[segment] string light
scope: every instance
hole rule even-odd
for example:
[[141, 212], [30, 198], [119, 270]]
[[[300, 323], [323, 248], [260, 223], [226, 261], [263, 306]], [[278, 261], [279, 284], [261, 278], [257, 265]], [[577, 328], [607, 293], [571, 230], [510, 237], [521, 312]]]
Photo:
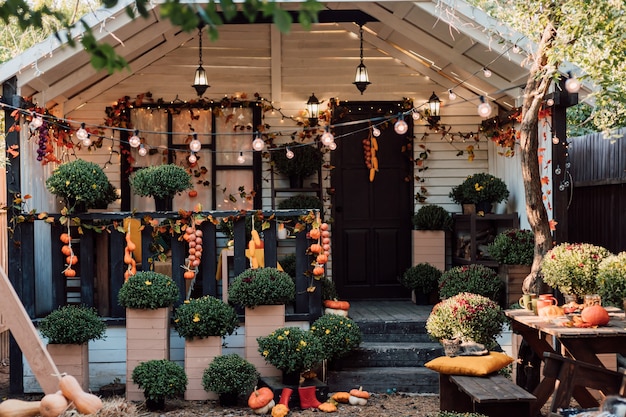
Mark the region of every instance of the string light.
[[328, 146], [332, 143], [334, 142], [334, 136], [329, 130], [328, 126], [327, 125], [325, 132], [322, 134], [321, 139], [320, 139], [323, 145]]
[[414, 121], [417, 121], [421, 119], [421, 115], [419, 111], [418, 110], [414, 108], [411, 113], [412, 117]]
[[189, 149], [193, 152], [198, 152], [201, 150], [202, 146], [201, 142], [197, 139], [197, 134], [195, 133], [193, 134], [193, 138], [190, 142], [189, 145]]
[[381, 133], [381, 131], [375, 126], [373, 126], [372, 129], [372, 133], [374, 137], [379, 137]]
[[253, 140], [252, 145], [253, 149], [256, 151], [261, 151], [264, 149], [265, 145], [265, 143], [260, 134], [257, 134], [256, 138]]
[[197, 161], [197, 157], [195, 153], [196, 152], [191, 152], [191, 153], [188, 158], [188, 162], [191, 164], [195, 164]]
[[88, 139], [89, 135], [85, 128], [85, 123], [82, 123], [80, 128], [77, 130], [75, 134], [77, 139], [81, 141], [84, 141]]
[[552, 138], [552, 142], [554, 145], [558, 145], [560, 143], [560, 139], [556, 136], [553, 136]]
[[483, 74], [485, 78], [490, 78], [492, 76], [492, 72], [486, 67], [484, 67], [483, 70]]
[[142, 144], [141, 144], [138, 151], [138, 154], [143, 157], [144, 156], [146, 156], [148, 152], [147, 148]]
[[456, 93], [454, 93], [452, 89], [449, 89], [448, 92], [450, 101], [451, 100], [455, 100], [457, 97]]
[[43, 118], [39, 115], [35, 115], [37, 114], [33, 113], [33, 116], [29, 126], [31, 130], [32, 131], [36, 129], [37, 129], [43, 125]]
[[549, 107], [552, 107], [554, 104], [554, 99], [550, 98], [546, 101], [546, 105]]
[[569, 71], [568, 76], [569, 74], [569, 78], [566, 80], [565, 85], [566, 90], [570, 93], [576, 93], [580, 90], [581, 86], [581, 84], [579, 80], [573, 75]]
[[286, 151], [286, 155], [285, 155], [287, 159], [293, 159], [295, 155], [293, 151], [289, 148], [287, 146]]
[[141, 144], [141, 140], [139, 136], [139, 131], [137, 130], [135, 130], [133, 135], [129, 138], [129, 144], [131, 147], [136, 148]]
[[245, 156], [244, 158], [243, 152], [240, 152], [237, 158], [237, 162], [240, 164], [244, 164], [245, 162]]
[[331, 150], [336, 150], [337, 146], [337, 143], [335, 142], [333, 142], [329, 144], [328, 147]]
[[480, 100], [481, 102], [478, 107], [477, 112], [478, 110], [478, 115], [484, 118], [488, 118], [492, 111], [492, 109], [489, 103], [485, 101], [484, 97], [480, 95]]
[[404, 115], [401, 115], [397, 122], [394, 125], [394, 130], [397, 134], [401, 135], [405, 134], [408, 130], [408, 126], [406, 122], [404, 120]]

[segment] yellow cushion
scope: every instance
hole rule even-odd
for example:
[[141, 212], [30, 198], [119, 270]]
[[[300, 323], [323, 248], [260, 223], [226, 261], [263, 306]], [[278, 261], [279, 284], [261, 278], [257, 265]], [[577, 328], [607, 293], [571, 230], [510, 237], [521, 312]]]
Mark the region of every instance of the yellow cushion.
[[461, 356], [451, 357], [443, 356], [432, 360], [425, 364], [427, 368], [443, 374], [456, 375], [484, 376], [497, 371], [512, 363], [514, 359], [503, 353], [490, 351], [488, 355], [480, 356]]

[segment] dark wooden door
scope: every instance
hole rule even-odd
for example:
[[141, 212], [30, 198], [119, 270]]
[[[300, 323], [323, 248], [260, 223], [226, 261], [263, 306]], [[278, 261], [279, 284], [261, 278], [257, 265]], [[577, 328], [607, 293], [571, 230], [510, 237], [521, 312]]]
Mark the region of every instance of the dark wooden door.
[[332, 153], [331, 161], [334, 166], [331, 182], [335, 192], [333, 200], [333, 226], [332, 240], [333, 278], [340, 297], [347, 299], [409, 298], [409, 291], [400, 286], [398, 278], [411, 264], [411, 218], [413, 210], [412, 179], [411, 164], [405, 149], [411, 136], [395, 134], [392, 123], [379, 127], [381, 134], [377, 139], [379, 146], [378, 152], [379, 168], [373, 181], [369, 181], [369, 170], [365, 164], [363, 142], [369, 135], [368, 123], [340, 126], [351, 121], [376, 119], [400, 111], [397, 103], [350, 103], [334, 110], [334, 121], [337, 149]]

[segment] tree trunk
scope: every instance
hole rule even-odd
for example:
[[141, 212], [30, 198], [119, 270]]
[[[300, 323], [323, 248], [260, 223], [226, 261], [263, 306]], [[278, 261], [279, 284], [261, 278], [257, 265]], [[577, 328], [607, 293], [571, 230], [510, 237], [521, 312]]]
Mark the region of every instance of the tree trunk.
[[531, 68], [526, 86], [524, 91], [520, 138], [521, 153], [520, 151], [522, 173], [526, 203], [526, 210], [530, 226], [534, 233], [535, 241], [534, 259], [529, 276], [525, 279], [523, 287], [524, 293], [538, 293], [542, 283], [540, 268], [544, 256], [552, 246], [552, 239], [548, 215], [544, 204], [541, 186], [539, 157], [538, 150], [539, 146], [538, 131], [538, 115], [553, 77], [556, 71], [557, 65], [548, 61], [547, 52], [551, 47], [556, 31], [552, 25], [548, 24], [545, 29]]

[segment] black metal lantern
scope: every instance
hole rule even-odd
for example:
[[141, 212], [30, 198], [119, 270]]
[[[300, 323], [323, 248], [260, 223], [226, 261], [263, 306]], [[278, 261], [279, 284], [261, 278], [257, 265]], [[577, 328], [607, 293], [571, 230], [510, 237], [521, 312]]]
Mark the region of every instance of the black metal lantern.
[[370, 83], [368, 74], [367, 69], [363, 62], [363, 28], [360, 24], [360, 64], [357, 66], [354, 84], [361, 93], [361, 96]]
[[306, 105], [309, 116], [308, 118], [310, 126], [316, 126], [318, 122], [318, 118], [320, 103], [316, 96], [312, 93], [307, 102]]
[[196, 91], [199, 97], [202, 96], [209, 86], [206, 72], [203, 67], [202, 54], [202, 26], [200, 26], [198, 31], [199, 37], [199, 67], [196, 69], [194, 77], [194, 82], [192, 86]]
[[437, 95], [433, 92], [428, 102], [428, 110], [429, 112], [428, 117], [428, 121], [430, 125], [434, 125], [438, 123], [440, 119], [440, 104], [441, 102]]

